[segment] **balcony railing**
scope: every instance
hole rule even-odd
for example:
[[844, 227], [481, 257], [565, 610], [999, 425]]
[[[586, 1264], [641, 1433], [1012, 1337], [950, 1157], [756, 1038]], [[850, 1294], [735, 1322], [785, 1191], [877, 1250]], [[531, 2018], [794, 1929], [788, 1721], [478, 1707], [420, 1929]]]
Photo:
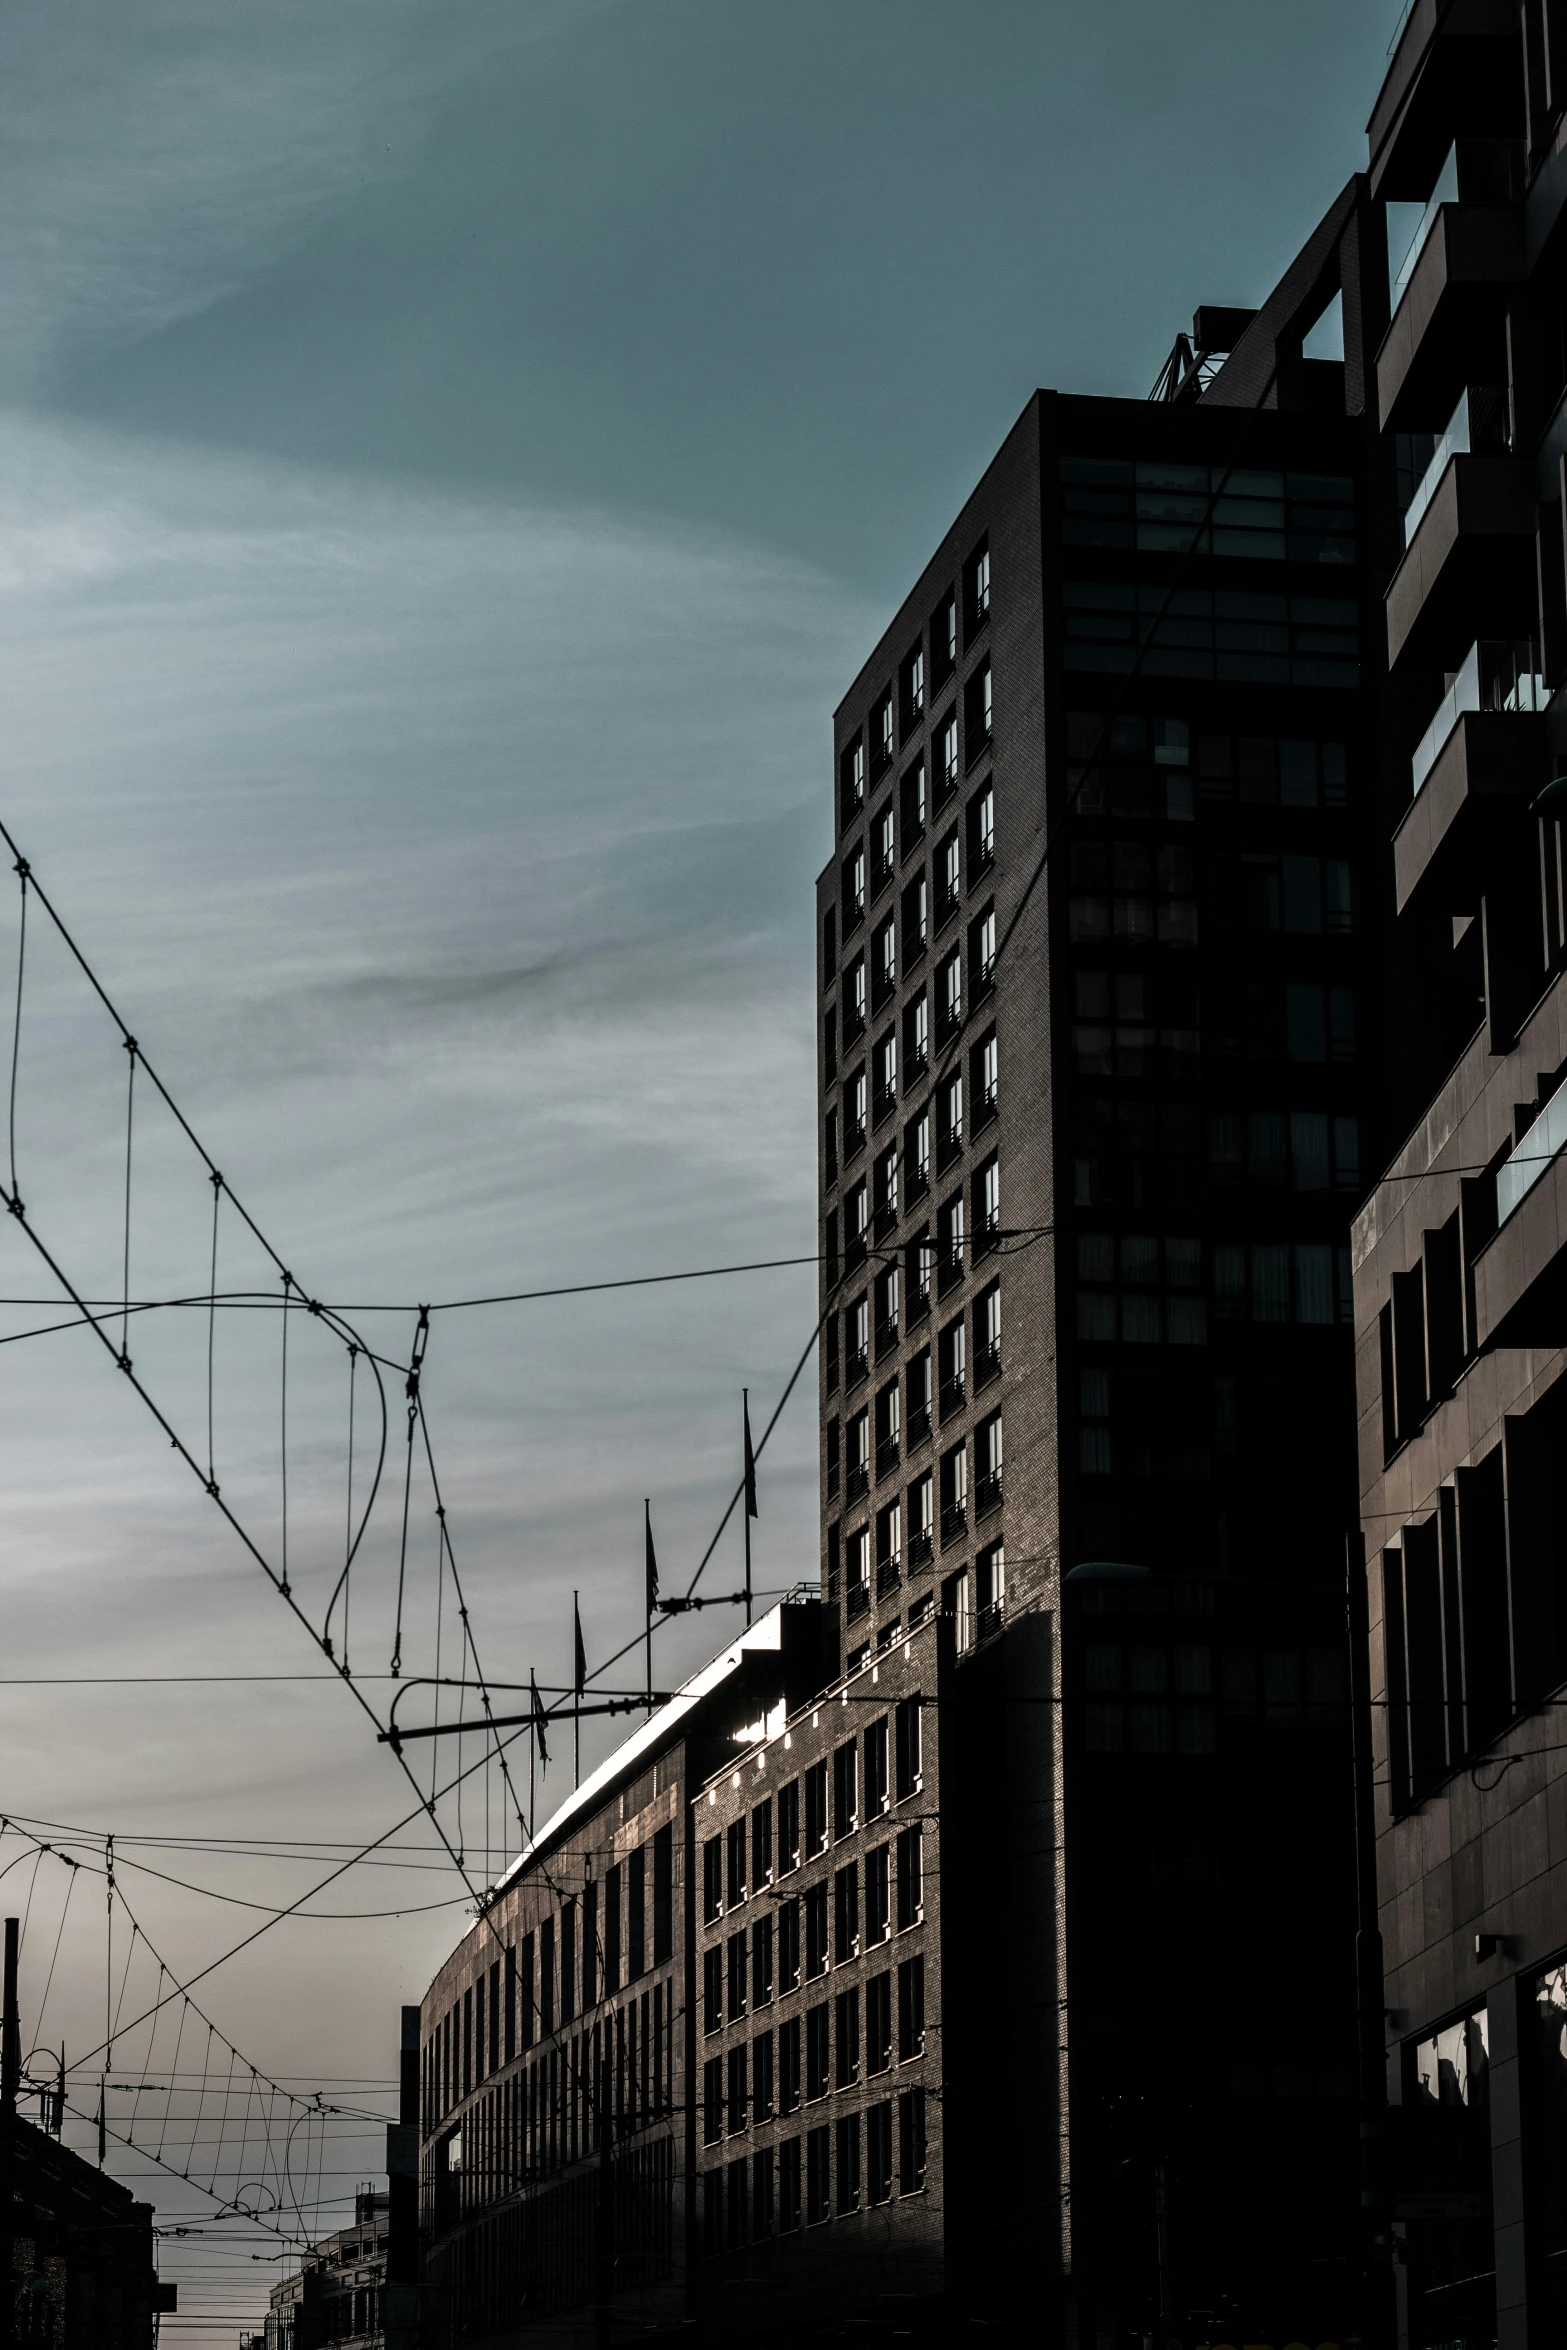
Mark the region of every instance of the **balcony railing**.
[[1407, 550], [1450, 460], [1457, 455], [1473, 453], [1502, 454], [1511, 449], [1509, 402], [1505, 386], [1469, 386], [1464, 390], [1409, 503], [1403, 519], [1403, 543]]
[[976, 1391], [1000, 1376], [1002, 1367], [1001, 1348], [998, 1343], [982, 1345], [977, 1351], [975, 1365], [975, 1385]]
[[1535, 667], [1536, 651], [1532, 641], [1481, 640], [1472, 645], [1414, 751], [1411, 763], [1413, 792], [1419, 792], [1464, 713], [1485, 710], [1516, 713], [1543, 712], [1550, 698], [1545, 679]]
[[967, 1531], [968, 1521], [966, 1502], [943, 1504], [941, 1512], [941, 1536], [943, 1548], [963, 1539]]
[[876, 1449], [876, 1473], [879, 1480], [898, 1466], [901, 1456], [900, 1440], [895, 1436], [879, 1440]]
[[849, 1466], [846, 1473], [845, 1486], [846, 1498], [851, 1501], [861, 1497], [869, 1490], [869, 1467], [863, 1463]]
[[852, 1345], [845, 1346], [845, 1369], [847, 1385], [852, 1388], [868, 1375], [869, 1359], [866, 1349]]
[[846, 1611], [849, 1622], [853, 1622], [868, 1613], [870, 1605], [870, 1587], [862, 1582], [850, 1586], [847, 1594]]
[[982, 1517], [1000, 1507], [1003, 1497], [1001, 1471], [991, 1474], [981, 1474], [975, 1482], [976, 1517]]
[[910, 1451], [930, 1438], [932, 1427], [931, 1413], [928, 1405], [919, 1405], [910, 1408], [907, 1420], [906, 1441]]
[[940, 1387], [940, 1404], [941, 1418], [945, 1420], [962, 1410], [966, 1400], [966, 1382], [963, 1375], [959, 1374], [942, 1380]]
[[901, 1581], [900, 1560], [895, 1554], [878, 1564], [876, 1585], [878, 1598], [885, 1598], [897, 1589]]
[[1496, 1176], [1497, 1224], [1505, 1222], [1567, 1144], [1567, 1085], [1563, 1085], [1553, 1095], [1539, 1116], [1526, 1131]]
[[1396, 311], [1443, 205], [1459, 201], [1458, 157], [1456, 143], [1448, 151], [1434, 188], [1417, 221], [1410, 242], [1393, 278], [1390, 308]]
[[913, 1532], [908, 1538], [908, 1565], [911, 1574], [930, 1565], [934, 1554], [933, 1536], [929, 1528]]
[[875, 1336], [875, 1351], [878, 1362], [896, 1349], [900, 1341], [900, 1324], [896, 1316], [877, 1322]]

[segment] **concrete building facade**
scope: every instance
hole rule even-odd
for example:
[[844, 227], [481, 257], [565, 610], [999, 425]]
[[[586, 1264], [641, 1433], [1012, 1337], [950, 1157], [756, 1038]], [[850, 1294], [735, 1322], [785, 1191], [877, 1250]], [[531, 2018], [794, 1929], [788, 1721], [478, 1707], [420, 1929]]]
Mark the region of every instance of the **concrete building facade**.
[[1376, 418], [1403, 514], [1384, 609], [1397, 956], [1417, 1098], [1399, 1145], [1357, 1224], [1354, 1243], [1361, 1497], [1370, 1633], [1377, 1883], [1385, 1973], [1390, 2221], [1399, 2339], [1412, 2345], [1553, 2343], [1567, 2324], [1567, 1787], [1563, 1740], [1567, 1307], [1560, 1079], [1567, 1068], [1562, 822], [1567, 743], [1567, 576], [1563, 552], [1567, 239], [1567, 52], [1553, 7], [1419, 1], [1406, 20], [1370, 124], [1370, 193], [1387, 216], [1395, 302], [1375, 363]]

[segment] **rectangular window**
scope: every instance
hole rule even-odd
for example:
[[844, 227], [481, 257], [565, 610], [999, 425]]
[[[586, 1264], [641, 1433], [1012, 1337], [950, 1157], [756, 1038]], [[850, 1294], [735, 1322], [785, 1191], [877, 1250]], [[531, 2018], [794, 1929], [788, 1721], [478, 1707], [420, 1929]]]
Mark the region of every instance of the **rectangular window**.
[[781, 2025], [778, 2036], [778, 2106], [780, 2114], [787, 2115], [798, 2110], [801, 2099], [801, 2026], [799, 2017], [795, 2017]]
[[906, 856], [924, 835], [927, 818], [926, 773], [922, 757], [903, 776], [900, 794], [900, 814], [903, 850]]
[[836, 1748], [832, 1758], [832, 1827], [834, 1841], [841, 1840], [855, 1832], [858, 1825], [858, 1780], [856, 1743], [851, 1740]]
[[838, 1994], [835, 2001], [835, 2081], [838, 2088], [852, 2087], [858, 2082], [860, 2069], [860, 1994], [857, 1986]]
[[861, 2194], [861, 2133], [860, 2116], [856, 2114], [841, 2117], [836, 2124], [837, 2156], [837, 2194], [836, 2209], [840, 2216], [859, 2210]]
[[536, 1990], [536, 1936], [531, 1933], [523, 1938], [519, 1955], [519, 1998], [522, 2048], [529, 2049], [535, 2044], [537, 2027]]
[[596, 1882], [588, 1882], [583, 1891], [582, 1972], [582, 2006], [584, 2013], [596, 2004], [599, 1996], [599, 1962], [600, 1956], [598, 1886]]
[[560, 2007], [562, 2024], [571, 2021], [574, 2014], [577, 1988], [577, 1917], [576, 1904], [569, 1902], [564, 1904], [561, 1913]]
[[774, 2211], [775, 2164], [774, 2148], [766, 2147], [754, 2153], [752, 2164], [752, 2236], [755, 2241], [766, 2242], [772, 2234]]
[[961, 1540], [966, 1533], [968, 1521], [967, 1457], [965, 1444], [960, 1442], [943, 1455], [940, 1466], [941, 1480], [941, 1535], [943, 1546]]
[[726, 1903], [731, 1909], [744, 1902], [747, 1889], [747, 1823], [742, 1817], [730, 1824], [727, 1834], [727, 1884]]
[[770, 2031], [757, 2036], [753, 2043], [752, 2058], [752, 2091], [754, 2118], [759, 2124], [773, 2118], [774, 2098], [773, 2037]]
[[780, 1905], [777, 1930], [779, 1990], [786, 1992], [797, 1987], [800, 1980], [800, 1904], [796, 1899]]
[[924, 2048], [924, 1954], [917, 1954], [901, 1963], [898, 1969], [898, 2053], [900, 2062], [910, 2061], [922, 2055]]
[[932, 692], [939, 692], [956, 667], [958, 648], [958, 604], [956, 594], [949, 591], [932, 617], [931, 628]]
[[900, 1932], [910, 1929], [923, 1920], [922, 1826], [916, 1824], [900, 1832], [897, 1841], [897, 1925]]
[[806, 2133], [806, 2225], [812, 2226], [824, 2223], [830, 2217], [830, 2130], [825, 2124]]
[[723, 2135], [723, 2058], [716, 2055], [704, 2064], [703, 2128], [704, 2144], [711, 2145], [720, 2141]]
[[705, 2033], [712, 2034], [721, 2029], [723, 2020], [723, 1949], [721, 1944], [715, 1944], [703, 1953], [703, 2028]]
[[554, 2032], [556, 2019], [555, 1980], [556, 1922], [553, 1916], [545, 1919], [540, 1930], [540, 1980], [539, 2009], [541, 2035], [547, 2038]]
[[888, 1809], [889, 1797], [888, 1776], [889, 1736], [887, 1716], [883, 1716], [868, 1726], [864, 1734], [864, 1809], [867, 1820], [880, 1816]]
[[993, 698], [991, 665], [986, 659], [964, 687], [964, 733], [967, 766], [973, 767], [990, 746], [993, 729]]
[[892, 2104], [887, 2100], [868, 2108], [865, 2117], [866, 2139], [866, 2192], [868, 2204], [872, 2207], [889, 2202], [892, 2190], [893, 2148]]
[[727, 2079], [728, 2093], [727, 2130], [730, 2135], [745, 2132], [749, 2119], [749, 2099], [747, 2081], [748, 2050], [743, 2042], [729, 2049], [727, 2059]]
[[828, 1960], [828, 1888], [824, 1882], [811, 1887], [804, 1896], [805, 1930], [805, 1972], [807, 1980], [814, 1980], [826, 1971]]
[[728, 2011], [731, 2020], [736, 2020], [746, 2013], [748, 1965], [749, 1956], [746, 1933], [743, 1929], [729, 1937], [727, 1947]]
[[722, 1838], [716, 1835], [704, 1841], [702, 1854], [703, 1868], [703, 1923], [712, 1923], [722, 1915], [722, 1876], [723, 1854]]
[[826, 1849], [828, 1837], [827, 1788], [827, 1762], [825, 1758], [806, 1769], [805, 1776], [805, 1852], [808, 1857]]
[[948, 717], [938, 730], [936, 757], [937, 805], [941, 805], [957, 787], [960, 771], [958, 722], [955, 714]]
[[825, 2000], [805, 2011], [805, 2063], [806, 2073], [805, 2094], [807, 2102], [817, 2101], [827, 2094], [829, 2083], [830, 2031], [830, 2011]]
[[638, 1980], [645, 1971], [646, 1899], [646, 1846], [639, 1846], [630, 1854], [627, 1866], [627, 1933], [626, 1974], [629, 1981]]
[[892, 1977], [889, 1970], [870, 1977], [866, 1985], [866, 2068], [871, 2076], [890, 2070], [892, 2062]]
[[778, 1868], [781, 1876], [799, 1867], [800, 1856], [799, 1783], [794, 1779], [780, 1789], [777, 1800], [777, 1824]]
[[781, 2142], [778, 2148], [779, 2233], [786, 2234], [798, 2231], [801, 2224], [801, 2146], [798, 2137]]
[[851, 1862], [836, 1872], [834, 1879], [834, 1963], [843, 1965], [857, 1956], [859, 1949], [859, 1873], [857, 1863]]
[[753, 2006], [767, 2005], [773, 1997], [774, 1941], [774, 1921], [770, 1914], [760, 1915], [751, 1931], [752, 1995]]
[[673, 1947], [673, 1827], [667, 1824], [656, 1832], [653, 1841], [654, 1907], [653, 1938], [653, 1965], [657, 1967], [670, 1959]]
[[911, 2194], [924, 2189], [926, 2170], [925, 2093], [921, 2087], [902, 2092], [898, 2099], [899, 2145], [899, 2194]]
[[865, 1915], [865, 1935], [867, 1947], [873, 1948], [887, 1939], [890, 1931], [890, 1848], [883, 1844], [872, 1847], [866, 1854]]
[[900, 1803], [920, 1792], [922, 1787], [922, 1745], [921, 1704], [918, 1696], [899, 1701], [894, 1713], [895, 1733], [894, 1737], [897, 1799]]

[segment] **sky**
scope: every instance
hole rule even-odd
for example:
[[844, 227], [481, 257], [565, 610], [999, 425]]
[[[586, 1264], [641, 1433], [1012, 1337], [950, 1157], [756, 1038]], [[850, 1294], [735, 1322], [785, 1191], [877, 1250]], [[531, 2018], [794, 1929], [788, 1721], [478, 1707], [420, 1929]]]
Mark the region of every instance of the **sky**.
[[[1355, 167], [1398, 9], [1327, 0], [797, 0], [787, 12], [720, 0], [11, 0], [0, 89], [0, 816], [205, 1148], [308, 1296], [346, 1306], [374, 1350], [406, 1363], [420, 1303], [810, 1253], [813, 1247], [812, 878], [829, 852], [831, 708], [1033, 388], [1142, 396], [1196, 303], [1260, 300]], [[391, 1758], [96, 1338], [77, 1329], [0, 1346], [1, 1811], [84, 1864], [0, 1836], [26, 1916], [24, 2030], [73, 2056], [103, 2040], [106, 1974], [132, 2016], [151, 1945], [183, 1980], [308, 1887], [310, 1857], [389, 1830], [410, 1801]], [[423, 1389], [452, 1550], [488, 1675], [568, 1679], [574, 1590], [594, 1664], [639, 1630], [645, 1496], [667, 1589], [690, 1578], [737, 1476], [741, 1388], [764, 1426], [812, 1331], [816, 1279], [812, 1267], [433, 1316]], [[371, 2174], [398, 2022], [464, 1924], [463, 1883], [425, 1832], [315, 1905], [339, 1913], [278, 1923], [201, 1986], [208, 2017], [266, 2074], [346, 2100], [300, 2210], [313, 2218]], [[15, 1087], [16, 1174], [30, 1221], [84, 1294], [123, 1293], [127, 1055], [33, 902]], [[346, 1543], [349, 1360], [341, 1334], [290, 1316], [291, 1572], [318, 1626]], [[224, 1309], [213, 1330], [213, 1474], [269, 1559], [279, 1557], [281, 1314]], [[131, 1295], [184, 1296], [209, 1287], [213, 1189], [143, 1077], [133, 1097]], [[193, 2235], [163, 2242], [185, 2308], [172, 2340], [232, 2345], [284, 2248], [123, 2148], [109, 2162]], [[816, 1574], [814, 1378], [809, 1365], [762, 1460], [757, 1585], [779, 1591]], [[388, 1671], [395, 1609], [404, 1407], [390, 1372], [391, 1467], [351, 1587], [355, 1669]], [[208, 1318], [186, 1309], [131, 1322], [133, 1364], [206, 1464]], [[451, 1669], [450, 1594], [423, 1460], [410, 1490], [406, 1660]], [[0, 1236], [3, 1296], [52, 1301], [59, 1285], [10, 1220]], [[219, 1289], [279, 1288], [224, 1201]], [[719, 1645], [733, 1617], [715, 1610], [667, 1636], [660, 1681]], [[14, 1015], [19, 893], [0, 894], [0, 1020]], [[358, 1506], [380, 1417], [355, 1360]], [[143, 2031], [115, 2076], [163, 2080], [174, 2054]], [[102, 1837], [114, 1833], [126, 1901], [106, 1950]], [[485, 1833], [473, 1796], [461, 1828], [470, 1877], [482, 1881]], [[60, 1317], [3, 1305], [0, 1337]], [[738, 1580], [732, 1529], [704, 1587]], [[570, 1786], [557, 1742], [540, 1814]], [[94, 2108], [97, 2067], [83, 2062], [71, 2105]]]

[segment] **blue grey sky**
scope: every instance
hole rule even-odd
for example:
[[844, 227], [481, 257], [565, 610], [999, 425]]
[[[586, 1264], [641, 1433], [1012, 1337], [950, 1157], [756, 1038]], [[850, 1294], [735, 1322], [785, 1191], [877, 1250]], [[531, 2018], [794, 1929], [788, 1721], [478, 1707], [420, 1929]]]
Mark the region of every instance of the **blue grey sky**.
[[[316, 1295], [401, 1302], [808, 1251], [814, 1244], [810, 881], [829, 848], [829, 712], [887, 614], [1035, 385], [1141, 396], [1196, 302], [1258, 300], [1356, 164], [1397, 8], [1328, 0], [801, 0], [781, 11], [730, 0], [12, 0], [0, 84], [0, 671], [8, 746], [0, 809], [226, 1173]], [[645, 1494], [670, 1584], [696, 1564], [735, 1474], [741, 1384], [766, 1416], [815, 1318], [811, 1271], [436, 1320], [427, 1388], [455, 1539], [491, 1673], [561, 1680], [575, 1587], [594, 1656], [636, 1627]], [[0, 1349], [6, 1529], [0, 1561], [11, 1675], [308, 1671], [312, 1657], [88, 1338], [68, 1334]], [[0, 1811], [129, 1833], [369, 1837], [403, 1809], [390, 1767], [331, 1685], [9, 1688], [0, 1709]], [[461, 1907], [371, 1926], [289, 1924], [211, 1980], [213, 2010], [258, 2062], [295, 2074], [387, 2072], [399, 1999], [416, 1998], [461, 1920]], [[84, 1282], [118, 1284], [124, 1061], [40, 942], [20, 1072], [19, 1169], [29, 1209]], [[210, 1194], [151, 1120], [139, 1162], [133, 1286], [202, 1284]], [[318, 1591], [339, 1537], [340, 1361], [295, 1364], [296, 1572]], [[813, 1391], [808, 1377], [764, 1462], [757, 1579], [781, 1587], [816, 1571]], [[218, 1433], [233, 1491], [266, 1517], [275, 1437], [272, 1339], [224, 1327]], [[102, 1922], [69, 1917], [47, 2029], [85, 2046], [102, 2005]], [[215, 1956], [249, 1915], [147, 1880], [145, 1909], [179, 1965]], [[136, 1336], [142, 1364], [198, 1419], [205, 1358], [188, 1325]], [[187, 1873], [228, 1894], [291, 1899], [301, 1868], [212, 1856]], [[252, 2315], [259, 2268], [226, 2285], [186, 2247], [191, 2292]], [[366, 1557], [365, 1640], [386, 1646], [392, 1552]], [[5, 1295], [49, 1294], [17, 1232], [0, 1232]], [[51, 1946], [65, 1881], [54, 1863], [34, 1899]], [[671, 1644], [688, 1664], [722, 1633], [711, 1615]], [[0, 973], [15, 955], [15, 901], [0, 898]], [[373, 1325], [393, 1355], [412, 1338], [407, 1312]], [[381, 1881], [336, 1906], [387, 1907]]]

